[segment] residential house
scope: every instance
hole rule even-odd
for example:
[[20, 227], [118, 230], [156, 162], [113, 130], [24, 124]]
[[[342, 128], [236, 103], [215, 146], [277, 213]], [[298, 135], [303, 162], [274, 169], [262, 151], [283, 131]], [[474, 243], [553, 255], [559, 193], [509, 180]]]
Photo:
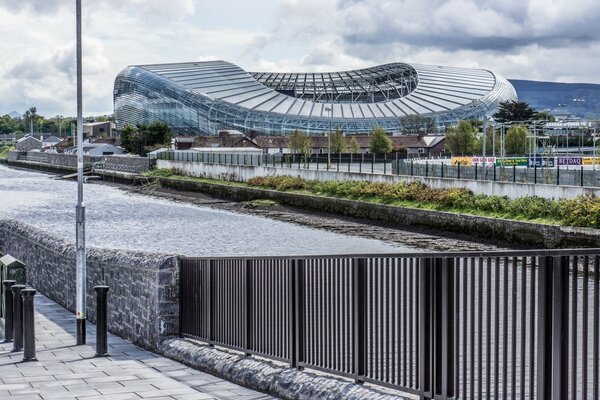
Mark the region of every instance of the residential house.
[[89, 138], [112, 137], [113, 135], [113, 131], [115, 128], [115, 123], [108, 121], [104, 122], [83, 123], [83, 133], [85, 138]]
[[40, 151], [43, 149], [43, 145], [42, 141], [34, 137], [28, 135], [16, 141], [16, 150], [19, 151], [24, 151], [24, 152], [36, 150]]
[[58, 145], [58, 144], [62, 142], [62, 140], [56, 136], [52, 135], [49, 135], [51, 136], [41, 138], [42, 142], [42, 145], [43, 149], [51, 149]]
[[[392, 147], [398, 150], [405, 149], [406, 156], [410, 158], [421, 157], [437, 157], [444, 153], [444, 148], [445, 140], [444, 136], [429, 136], [403, 135], [401, 136], [390, 136], [392, 143]], [[259, 136], [254, 140], [267, 154], [280, 154], [291, 153], [292, 151], [288, 146], [289, 136]], [[327, 136], [310, 136], [314, 154], [326, 154], [328, 150], [328, 140]], [[360, 153], [369, 153], [370, 135], [354, 135], [346, 137], [347, 142], [355, 138], [360, 148]]]

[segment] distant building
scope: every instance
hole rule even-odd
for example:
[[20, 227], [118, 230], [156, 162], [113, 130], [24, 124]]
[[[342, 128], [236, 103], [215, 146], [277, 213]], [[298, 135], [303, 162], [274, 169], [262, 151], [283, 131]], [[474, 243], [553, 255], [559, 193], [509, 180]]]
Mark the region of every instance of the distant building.
[[43, 149], [43, 145], [42, 141], [34, 137], [28, 135], [16, 141], [16, 151], [28, 151], [37, 150], [41, 151]]
[[16, 143], [17, 139], [16, 140], [16, 135], [12, 134], [3, 134], [1, 135], [0, 136], [0, 145], [13, 145]]
[[53, 148], [63, 141], [59, 138], [53, 135], [49, 136], [42, 139], [42, 145], [43, 149], [49, 149]]
[[108, 121], [105, 122], [101, 122], [85, 123], [83, 125], [83, 133], [85, 138], [89, 138], [94, 137], [94, 138], [105, 137], [112, 137], [114, 127], [114, 123]]
[[173, 139], [173, 146], [175, 150], [188, 150], [192, 148], [194, 144], [194, 137], [188, 137], [178, 136]]
[[[83, 151], [85, 155], [94, 156], [113, 155], [117, 155], [126, 154], [123, 148], [109, 144], [101, 143], [83, 143]], [[70, 154], [77, 154], [77, 147], [72, 147], [65, 150], [65, 153]]]
[[[389, 136], [392, 142], [392, 146], [398, 150], [405, 148], [407, 157], [430, 157], [439, 156], [444, 152], [445, 140], [445, 136], [412, 136]], [[289, 137], [283, 136], [258, 136], [255, 141], [263, 151], [269, 154], [283, 154], [292, 152], [288, 145]], [[310, 136], [313, 147], [313, 154], [326, 154], [328, 150], [328, 140], [327, 136]], [[360, 149], [360, 153], [369, 153], [370, 135], [345, 136], [348, 144], [353, 137], [358, 143]]]

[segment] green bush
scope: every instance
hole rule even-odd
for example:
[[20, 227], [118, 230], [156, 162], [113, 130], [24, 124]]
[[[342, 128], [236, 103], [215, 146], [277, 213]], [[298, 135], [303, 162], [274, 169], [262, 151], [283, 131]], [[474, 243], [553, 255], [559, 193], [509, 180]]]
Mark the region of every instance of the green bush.
[[552, 220], [566, 225], [582, 227], [600, 228], [600, 199], [592, 196], [580, 196], [572, 200], [555, 201], [535, 196], [528, 196], [512, 200], [502, 196], [484, 195], [475, 195], [466, 188], [444, 189], [437, 189], [429, 187], [420, 182], [404, 182], [393, 183], [361, 181], [305, 181], [299, 178], [285, 177], [259, 177], [251, 179], [248, 183], [253, 186], [257, 186], [280, 190], [306, 190], [312, 193], [323, 195], [392, 203], [396, 201], [407, 201], [444, 210], [485, 214], [500, 215], [510, 218], [520, 218], [533, 220], [544, 219]]
[[594, 228], [600, 228], [600, 198], [589, 196], [578, 196], [577, 198], [570, 200], [562, 200], [559, 207], [562, 222], [566, 225]]

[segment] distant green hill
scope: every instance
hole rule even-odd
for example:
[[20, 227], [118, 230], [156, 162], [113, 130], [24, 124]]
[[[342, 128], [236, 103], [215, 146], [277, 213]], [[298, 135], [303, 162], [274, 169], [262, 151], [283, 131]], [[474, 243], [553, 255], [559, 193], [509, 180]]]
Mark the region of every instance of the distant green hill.
[[596, 119], [600, 118], [600, 84], [574, 83], [561, 83], [521, 80], [509, 80], [515, 88], [520, 101], [524, 101], [528, 103], [537, 110], [549, 110], [554, 113], [567, 114], [571, 114], [579, 117]]

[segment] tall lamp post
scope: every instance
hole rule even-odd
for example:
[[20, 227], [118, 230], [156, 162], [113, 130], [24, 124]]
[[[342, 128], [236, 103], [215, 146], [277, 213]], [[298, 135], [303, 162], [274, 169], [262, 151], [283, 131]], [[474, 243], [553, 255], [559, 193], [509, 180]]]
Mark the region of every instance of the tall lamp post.
[[329, 170], [331, 167], [331, 156], [330, 158], [331, 150], [331, 143], [332, 125], [333, 111], [332, 107], [327, 106], [324, 110], [328, 112], [330, 115], [329, 125], [328, 142], [328, 160], [327, 169]]
[[85, 205], [83, 201], [83, 129], [82, 106], [82, 53], [81, 22], [81, 0], [76, 0], [76, 43], [77, 65], [77, 166], [78, 188], [78, 199], [76, 209], [76, 307], [77, 329], [77, 345], [82, 345], [86, 343], [86, 263], [85, 240]]

